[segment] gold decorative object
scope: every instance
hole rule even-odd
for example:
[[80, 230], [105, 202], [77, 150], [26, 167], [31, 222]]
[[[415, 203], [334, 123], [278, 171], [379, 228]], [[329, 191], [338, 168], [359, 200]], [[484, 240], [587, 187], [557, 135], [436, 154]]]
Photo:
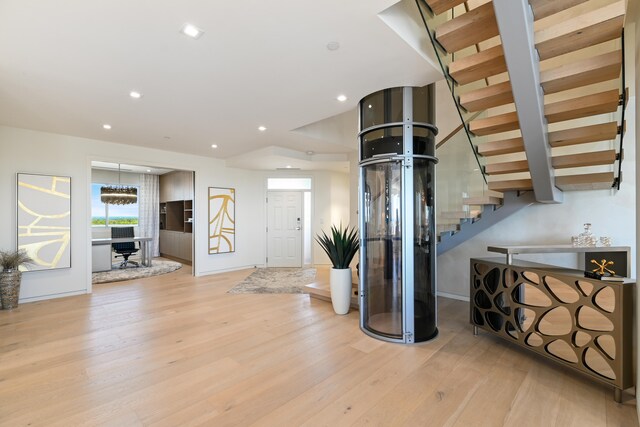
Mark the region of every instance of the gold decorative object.
[[593, 272], [601, 275], [605, 275], [607, 273], [614, 275], [616, 274], [614, 270], [608, 269], [607, 267], [614, 265], [614, 261], [607, 261], [606, 259], [602, 259], [600, 263], [598, 263], [595, 259], [591, 259], [591, 263], [599, 267], [591, 271]]
[[20, 269], [30, 271], [63, 268], [69, 268], [71, 264], [70, 248], [71, 238], [71, 177], [18, 173], [17, 178], [18, 183], [17, 196], [18, 209], [17, 226], [18, 250], [24, 250], [34, 262]]
[[209, 224], [208, 228], [209, 242], [209, 254], [229, 253], [235, 251], [235, 189], [231, 188], [223, 188], [209, 187], [208, 201], [209, 211]]

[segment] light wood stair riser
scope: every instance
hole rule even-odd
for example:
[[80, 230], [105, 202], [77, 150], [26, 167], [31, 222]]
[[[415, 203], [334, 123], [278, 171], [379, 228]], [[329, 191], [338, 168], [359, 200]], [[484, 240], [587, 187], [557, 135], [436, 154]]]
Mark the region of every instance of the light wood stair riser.
[[511, 112], [509, 113], [503, 114], [481, 119], [472, 120], [469, 124], [469, 129], [471, 133], [478, 136], [482, 136], [500, 133], [519, 129], [519, 122], [516, 112]]
[[502, 105], [508, 104], [513, 102], [513, 96], [510, 82], [507, 81], [476, 90], [460, 95], [459, 102], [468, 112], [474, 112], [484, 110]]
[[502, 45], [499, 45], [455, 61], [450, 64], [448, 70], [449, 74], [458, 84], [463, 85], [492, 76], [508, 71], [503, 53]]
[[[617, 90], [613, 90], [595, 94], [558, 102], [550, 104], [545, 106], [545, 115], [549, 123], [554, 123], [578, 118], [582, 118], [596, 115], [615, 112], [618, 109], [619, 97]], [[517, 113], [511, 112], [485, 118], [473, 120], [469, 123], [469, 130], [475, 135], [482, 136], [500, 133], [515, 130], [519, 128], [519, 124]]]
[[560, 23], [535, 33], [535, 44], [541, 60], [550, 58], [608, 41], [620, 37], [624, 22], [625, 8], [625, 0], [617, 2]]
[[463, 198], [463, 205], [471, 206], [498, 205], [502, 205], [503, 199], [498, 197], [490, 196], [481, 196], [477, 197], [473, 197]]
[[611, 150], [583, 153], [553, 157], [552, 162], [552, 166], [556, 169], [605, 165], [610, 165], [616, 162], [616, 150]]
[[549, 123], [554, 123], [579, 118], [608, 113], [612, 113], [617, 110], [619, 102], [619, 95], [617, 89], [608, 91], [554, 103], [545, 106], [545, 115]]
[[494, 175], [514, 173], [525, 172], [529, 171], [528, 161], [524, 160], [519, 161], [514, 161], [498, 163], [490, 164], [485, 165], [485, 173], [488, 175]]
[[610, 189], [612, 186], [615, 178], [613, 172], [605, 172], [603, 173], [589, 174], [566, 176], [556, 177], [555, 181], [558, 188], [564, 191], [576, 191], [599, 190]]
[[523, 191], [532, 189], [532, 179], [519, 179], [521, 180], [497, 181], [493, 181], [488, 183], [489, 189], [497, 191]]
[[622, 52], [619, 50], [561, 66], [553, 69], [541, 72], [541, 83], [545, 94], [549, 94], [597, 83], [615, 79], [619, 77], [621, 71], [622, 57]]
[[433, 13], [437, 15], [447, 11], [461, 4], [466, 3], [464, 2], [468, 0], [427, 0], [426, 2], [433, 12]]
[[511, 139], [497, 141], [487, 142], [479, 144], [477, 149], [479, 155], [486, 157], [494, 156], [499, 155], [510, 154], [524, 151], [523, 138], [515, 138]]
[[477, 210], [471, 210], [469, 212], [461, 211], [441, 212], [438, 216], [443, 219], [475, 219], [480, 215], [481, 211]]
[[594, 142], [612, 140], [616, 138], [618, 134], [618, 124], [615, 122], [610, 122], [608, 123], [588, 126], [565, 130], [552, 132], [549, 133], [549, 142], [552, 147], [559, 147]]
[[535, 20], [541, 19], [552, 15], [582, 3], [583, 3], [589, 0], [530, 0], [529, 2], [531, 7], [533, 11]]
[[436, 40], [444, 47], [447, 52], [452, 53], [473, 45], [498, 35], [499, 33], [492, 2], [488, 2], [466, 13], [447, 21], [436, 28], [435, 33]]

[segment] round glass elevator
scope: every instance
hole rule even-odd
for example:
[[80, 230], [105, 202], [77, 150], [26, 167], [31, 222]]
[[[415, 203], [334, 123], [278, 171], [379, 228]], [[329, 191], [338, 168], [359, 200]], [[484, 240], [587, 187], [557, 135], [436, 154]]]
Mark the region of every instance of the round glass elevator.
[[373, 337], [392, 342], [409, 343], [430, 340], [437, 335], [436, 299], [435, 182], [435, 137], [438, 129], [433, 125], [435, 117], [435, 86], [405, 87], [387, 89], [371, 94], [359, 102], [359, 155], [360, 175], [359, 179], [360, 279], [359, 291], [360, 301], [360, 325], [362, 330]]

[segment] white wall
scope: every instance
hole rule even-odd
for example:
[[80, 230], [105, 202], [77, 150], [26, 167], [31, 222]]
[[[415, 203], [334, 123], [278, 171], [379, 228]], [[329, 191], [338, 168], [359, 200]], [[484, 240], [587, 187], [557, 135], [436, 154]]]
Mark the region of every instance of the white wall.
[[[91, 271], [90, 252], [91, 227], [90, 184], [92, 180], [91, 160], [98, 160], [119, 163], [138, 164], [165, 168], [195, 171], [194, 229], [195, 251], [195, 274], [200, 275], [264, 265], [266, 254], [265, 228], [266, 222], [265, 198], [266, 194], [266, 176], [274, 176], [269, 173], [227, 168], [223, 161], [215, 159], [75, 137], [0, 126], [0, 199], [5, 201], [0, 210], [0, 224], [5, 225], [0, 237], [0, 248], [12, 249], [16, 247], [16, 173], [23, 172], [72, 176], [72, 210], [71, 269], [29, 272], [24, 275], [21, 290], [21, 302], [91, 292], [90, 275]], [[317, 171], [309, 174], [314, 180], [314, 222], [312, 234], [341, 222], [346, 225], [349, 220], [349, 176], [345, 173]], [[208, 255], [207, 246], [208, 186], [231, 187], [236, 188], [236, 252], [227, 254]], [[329, 263], [327, 257], [316, 244], [312, 262], [319, 264]]]
[[[263, 264], [265, 258], [264, 229], [264, 187], [261, 173], [243, 170], [226, 168], [223, 161], [214, 159], [74, 137], [0, 126], [0, 200], [4, 201], [0, 208], [0, 224], [4, 225], [0, 236], [0, 248], [11, 249], [16, 248], [16, 173], [21, 172], [67, 175], [72, 177], [72, 237], [71, 246], [72, 268], [66, 269], [25, 273], [20, 298], [24, 301], [90, 292], [90, 261], [91, 215], [90, 204], [91, 160], [99, 160], [196, 171], [196, 187], [194, 229], [196, 274], [200, 275]], [[236, 221], [236, 253], [207, 255], [207, 192], [209, 186], [235, 187], [237, 196]]]

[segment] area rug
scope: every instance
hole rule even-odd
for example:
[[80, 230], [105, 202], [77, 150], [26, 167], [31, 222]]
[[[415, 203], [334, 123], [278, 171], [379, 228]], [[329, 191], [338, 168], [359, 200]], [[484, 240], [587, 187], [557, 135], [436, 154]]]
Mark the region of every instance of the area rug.
[[260, 294], [295, 294], [306, 293], [304, 287], [309, 284], [315, 282], [316, 268], [259, 268], [241, 282], [228, 291], [228, 293], [235, 294], [251, 293]]
[[130, 280], [148, 277], [155, 276], [172, 272], [181, 268], [182, 264], [177, 262], [165, 260], [152, 260], [152, 267], [145, 267], [143, 266], [131, 268], [119, 269], [119, 263], [114, 265], [112, 270], [103, 272], [97, 272], [92, 274], [92, 283], [95, 284], [121, 281]]

